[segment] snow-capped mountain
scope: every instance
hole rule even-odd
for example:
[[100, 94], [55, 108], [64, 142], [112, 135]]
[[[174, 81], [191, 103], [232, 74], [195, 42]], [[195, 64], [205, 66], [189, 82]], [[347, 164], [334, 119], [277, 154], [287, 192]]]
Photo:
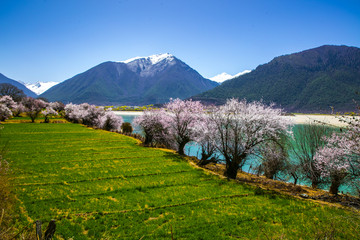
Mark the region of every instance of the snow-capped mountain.
[[125, 63], [129, 63], [135, 61], [135, 60], [139, 60], [143, 59], [143, 61], [147, 62], [153, 65], [159, 62], [160, 62], [165, 59], [170, 60], [168, 61], [174, 60], [175, 57], [172, 54], [166, 53], [162, 54], [159, 54], [153, 55], [146, 57], [137, 57], [131, 58], [127, 60], [123, 61], [119, 61]]
[[227, 80], [243, 75], [248, 73], [252, 71], [250, 70], [246, 70], [244, 71], [239, 73], [235, 75], [231, 75], [227, 73], [224, 72], [215, 76], [211, 78], [208, 79], [215, 81], [219, 83], [221, 83]]
[[5, 83], [10, 84], [16, 87], [24, 92], [24, 94], [30, 97], [36, 98], [37, 96], [37, 94], [27, 88], [23, 82], [14, 80], [7, 77], [0, 73], [0, 84]]
[[162, 71], [167, 67], [176, 64], [175, 58], [172, 54], [166, 53], [164, 54], [159, 54], [146, 57], [137, 57], [129, 59], [124, 61], [120, 61], [120, 63], [125, 63], [129, 69], [135, 73], [140, 74], [141, 77], [148, 77], [153, 76]]
[[98, 105], [142, 105], [163, 103], [168, 102], [170, 98], [178, 98], [185, 99], [218, 86], [219, 84], [203, 77], [196, 71], [179, 59], [169, 53], [153, 55], [148, 57], [137, 57], [122, 61], [116, 62], [110, 61], [102, 63], [55, 86], [42, 94], [41, 96], [51, 101], [60, 101], [66, 103], [81, 103], [85, 102]]
[[34, 83], [28, 83], [24, 85], [30, 90], [34, 92], [39, 95], [41, 94], [50, 88], [58, 84], [60, 82], [38, 82]]

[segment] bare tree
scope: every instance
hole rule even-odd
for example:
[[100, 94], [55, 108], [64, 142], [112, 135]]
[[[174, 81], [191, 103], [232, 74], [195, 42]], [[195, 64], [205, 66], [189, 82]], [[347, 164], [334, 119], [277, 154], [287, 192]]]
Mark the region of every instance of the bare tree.
[[4, 96], [8, 95], [9, 96], [16, 102], [20, 102], [26, 96], [22, 90], [11, 84], [7, 83], [4, 83], [0, 84], [0, 96]]
[[259, 147], [259, 170], [264, 173], [265, 177], [272, 179], [281, 171], [283, 171], [286, 169], [288, 160], [287, 143], [287, 139], [285, 135], [277, 141], [270, 141], [266, 142]]
[[327, 136], [333, 131], [327, 126], [322, 124], [308, 123], [310, 124], [300, 125], [293, 129], [294, 139], [293, 143], [291, 147], [292, 153], [295, 159], [296, 164], [298, 164], [301, 174], [302, 178], [310, 181], [313, 188], [317, 187], [322, 183], [321, 170], [316, 164], [315, 155], [319, 148], [325, 145], [326, 141], [323, 136]]

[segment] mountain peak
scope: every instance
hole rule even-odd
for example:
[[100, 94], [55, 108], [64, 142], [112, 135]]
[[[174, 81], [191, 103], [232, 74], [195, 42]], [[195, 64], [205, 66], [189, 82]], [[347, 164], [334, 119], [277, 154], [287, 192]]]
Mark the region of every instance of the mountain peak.
[[251, 72], [251, 70], [244, 70], [244, 71], [239, 73], [235, 75], [231, 75], [225, 72], [222, 73], [215, 76], [211, 78], [209, 78], [209, 79], [219, 83], [221, 83], [227, 80], [232, 79], [245, 74]]
[[39, 95], [46, 91], [52, 87], [60, 83], [58, 82], [52, 82], [54, 81], [48, 82], [39, 82], [39, 81], [35, 83], [29, 83], [24, 85], [28, 88], [28, 89], [34, 92]]
[[137, 60], [143, 59], [151, 62], [153, 65], [164, 60], [165, 59], [169, 60], [173, 60], [174, 58], [175, 57], [171, 54], [167, 53], [161, 53], [163, 54], [150, 55], [152, 56], [144, 57], [137, 57], [131, 58], [127, 60], [123, 61], [119, 61], [126, 64]]

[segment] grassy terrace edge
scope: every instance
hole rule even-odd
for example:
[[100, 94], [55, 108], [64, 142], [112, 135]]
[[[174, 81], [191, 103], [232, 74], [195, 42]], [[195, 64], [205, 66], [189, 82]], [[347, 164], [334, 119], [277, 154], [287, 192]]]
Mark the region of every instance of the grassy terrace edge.
[[115, 133], [91, 129], [81, 125], [66, 123], [53, 124], [7, 123], [1, 133], [2, 146], [7, 143], [6, 159], [10, 162], [13, 174], [11, 178], [18, 201], [17, 222], [18, 227], [30, 224], [39, 219], [44, 223], [56, 218], [57, 222], [56, 239], [172, 239], [273, 239], [312, 239], [317, 238], [356, 239], [359, 235], [359, 213], [328, 206], [264, 190], [242, 183], [226, 180], [203, 170], [194, 167], [185, 159], [170, 151], [141, 147], [135, 139]]

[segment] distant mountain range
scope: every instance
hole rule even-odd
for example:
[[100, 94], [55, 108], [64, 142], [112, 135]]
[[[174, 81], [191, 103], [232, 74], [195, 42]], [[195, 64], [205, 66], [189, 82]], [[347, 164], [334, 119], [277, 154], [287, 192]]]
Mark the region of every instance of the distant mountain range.
[[28, 83], [24, 85], [30, 90], [34, 92], [38, 95], [39, 95], [46, 91], [50, 88], [60, 83], [61, 82], [38, 82], [34, 83]]
[[288, 111], [293, 112], [331, 112], [331, 106], [336, 111], [356, 111], [356, 106], [354, 100], [360, 103], [360, 84], [360, 49], [355, 47], [325, 45], [320, 47], [288, 55], [277, 57], [268, 63], [257, 67], [256, 69], [249, 73], [227, 81], [213, 89], [192, 97], [191, 99], [200, 100], [206, 103], [218, 104], [222, 104], [229, 98], [237, 98], [241, 99], [245, 98], [250, 101], [255, 100], [262, 100], [266, 103], [274, 103]]
[[7, 83], [12, 85], [23, 91], [25, 95], [36, 98], [37, 96], [37, 94], [30, 90], [23, 84], [18, 81], [11, 79], [7, 77], [0, 73], [0, 84], [3, 83]]
[[88, 70], [54, 86], [39, 96], [49, 99], [51, 101], [61, 101], [65, 103], [81, 103], [86, 102], [99, 105], [141, 105], [163, 103], [168, 102], [170, 98], [179, 98], [184, 99], [200, 93], [218, 86], [218, 83], [202, 77], [199, 73], [171, 54], [160, 54], [147, 57], [138, 57], [119, 62], [104, 62]]
[[235, 75], [231, 75], [225, 72], [222, 73], [208, 79], [215, 81], [219, 83], [221, 83], [227, 80], [232, 79], [237, 77], [248, 73], [252, 71], [250, 70], [244, 70], [244, 71], [239, 73]]
[[[258, 66], [255, 70], [242, 72], [233, 76], [226, 73], [219, 74], [210, 80], [203, 77], [196, 71], [171, 54], [160, 54], [147, 57], [138, 57], [119, 62], [104, 62], [61, 83], [51, 82], [46, 83], [26, 84], [28, 88], [21, 83], [6, 77], [0, 73], [0, 83], [9, 83], [23, 90], [26, 95], [37, 98], [37, 93], [51, 101], [61, 101], [65, 103], [81, 103], [86, 102], [98, 105], [141, 105], [163, 103], [168, 102], [170, 98], [190, 98], [210, 104], [223, 104], [229, 98], [245, 98], [249, 101], [260, 100], [268, 104], [273, 103], [289, 112], [307, 112], [330, 113], [332, 106], [336, 112], [355, 111], [356, 106], [354, 100], [360, 105], [360, 49], [355, 47], [325, 45], [320, 47], [292, 54], [277, 57], [268, 63]], [[27, 88], [33, 89], [35, 93]], [[223, 82], [220, 86], [218, 82]]]

